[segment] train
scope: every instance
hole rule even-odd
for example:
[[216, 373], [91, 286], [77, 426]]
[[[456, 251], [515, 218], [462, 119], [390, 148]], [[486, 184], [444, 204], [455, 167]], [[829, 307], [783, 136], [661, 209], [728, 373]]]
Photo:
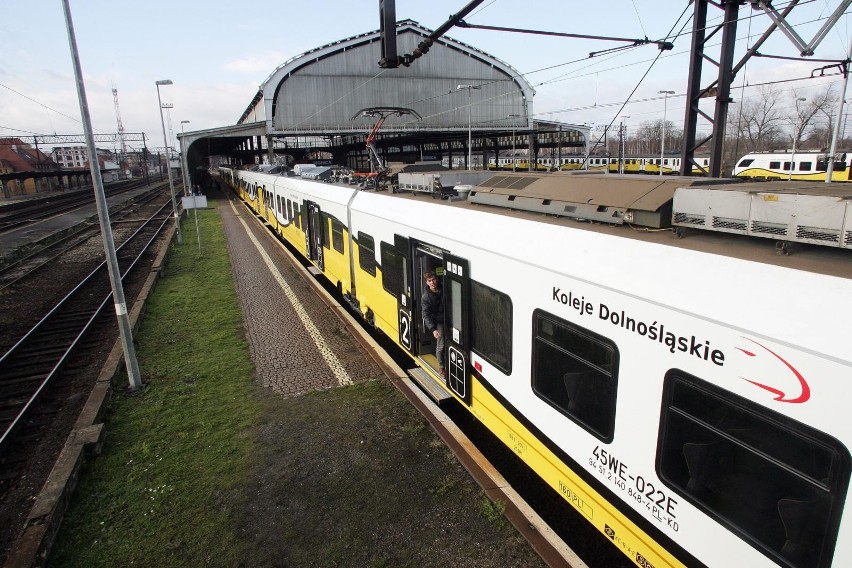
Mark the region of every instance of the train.
[[[602, 179], [617, 195], [624, 176], [578, 176], [570, 174], [500, 173], [470, 190], [468, 199], [433, 199], [419, 193], [366, 191], [350, 185], [222, 167], [217, 174], [271, 229], [314, 266], [314, 272], [339, 291], [367, 324], [384, 334], [411, 358], [411, 374], [468, 410], [552, 488], [554, 498], [561, 498], [638, 567], [752, 567], [824, 568], [852, 566], [852, 520], [845, 513], [852, 462], [852, 421], [846, 419], [852, 366], [852, 267], [847, 250], [829, 248], [779, 256], [766, 241], [745, 236], [704, 231], [678, 239], [671, 232], [597, 223], [478, 204], [472, 196], [487, 189], [516, 187], [521, 195], [536, 180]], [[437, 274], [444, 290], [446, 342], [442, 366], [423, 321], [420, 304], [426, 272]]]
[[[732, 172], [733, 177], [767, 180], [822, 181], [826, 181], [827, 165], [827, 152], [801, 151], [787, 151], [783, 152], [756, 152], [747, 154], [738, 160]], [[833, 168], [831, 182], [847, 182], [852, 180], [852, 152], [841, 151], [837, 154]]]
[[[675, 175], [680, 173], [681, 159], [679, 155], [667, 155], [662, 158], [657, 154], [656, 156], [646, 155], [628, 155], [621, 159], [617, 156], [607, 155], [590, 155], [586, 166], [586, 157], [579, 155], [564, 155], [560, 158], [550, 157], [538, 157], [532, 167], [526, 157], [511, 157], [489, 158], [488, 169], [492, 171], [549, 171], [596, 170], [607, 170], [611, 173], [634, 173], [659, 175], [662, 168], [663, 175]], [[709, 168], [709, 156], [698, 156], [694, 158], [699, 166], [692, 165], [692, 175], [705, 175]]]

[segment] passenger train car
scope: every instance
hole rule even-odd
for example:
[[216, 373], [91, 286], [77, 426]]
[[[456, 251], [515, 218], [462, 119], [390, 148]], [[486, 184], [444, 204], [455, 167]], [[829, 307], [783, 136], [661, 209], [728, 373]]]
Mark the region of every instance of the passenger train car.
[[[472, 204], [468, 201], [439, 201], [415, 194], [383, 194], [341, 185], [225, 168], [219, 175], [261, 217], [349, 299], [365, 319], [409, 353], [419, 375], [464, 406], [551, 486], [553, 490], [639, 567], [763, 567], [816, 568], [852, 566], [852, 519], [845, 512], [851, 466], [852, 423], [846, 415], [852, 390], [852, 269], [848, 251], [823, 249], [790, 256], [777, 256], [764, 240], [723, 233], [701, 233], [678, 240], [669, 233], [635, 231], [625, 226], [605, 226]], [[419, 311], [425, 271], [437, 272], [443, 279], [447, 333], [446, 378], [442, 378]], [[524, 174], [500, 174], [523, 186]]]
[[[768, 152], [749, 153], [738, 161], [732, 173], [734, 177], [761, 179], [769, 180], [822, 181], [826, 179], [827, 165], [826, 152], [787, 152], [778, 153]], [[832, 174], [832, 181], [843, 182], [850, 181], [852, 174], [852, 153], [839, 152], [835, 161]]]
[[[488, 169], [502, 171], [567, 171], [584, 169], [595, 170], [608, 170], [612, 173], [619, 173], [619, 157], [594, 155], [588, 158], [588, 167], [584, 165], [585, 156], [562, 156], [561, 158], [545, 157], [538, 158], [530, 169], [528, 159], [519, 157], [513, 158], [509, 157], [493, 158], [489, 159]], [[623, 160], [623, 173], [659, 174], [661, 167], [664, 175], [680, 174], [681, 158], [677, 156], [664, 156], [661, 161], [659, 154], [655, 156], [648, 156], [628, 155]], [[694, 175], [704, 175], [709, 166], [709, 157], [700, 156], [695, 159], [702, 168], [693, 166], [692, 171]]]

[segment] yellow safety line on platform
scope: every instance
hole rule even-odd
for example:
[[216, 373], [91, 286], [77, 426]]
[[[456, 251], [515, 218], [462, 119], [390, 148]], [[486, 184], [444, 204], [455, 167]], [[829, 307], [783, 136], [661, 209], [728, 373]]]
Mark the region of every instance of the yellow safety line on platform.
[[271, 259], [254, 236], [246, 222], [235, 208], [233, 201], [229, 201], [230, 206], [245, 229], [250, 239], [257, 249], [272, 274], [287, 297], [311, 338], [341, 386], [353, 384], [352, 380], [336, 356], [326, 343], [320, 332], [313, 323], [301, 303]]

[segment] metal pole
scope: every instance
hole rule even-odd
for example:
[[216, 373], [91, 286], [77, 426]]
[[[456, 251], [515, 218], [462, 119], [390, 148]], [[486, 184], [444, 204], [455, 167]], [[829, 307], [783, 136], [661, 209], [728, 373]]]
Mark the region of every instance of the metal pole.
[[162, 106], [159, 87], [161, 85], [170, 85], [174, 83], [170, 80], [161, 80], [155, 82], [157, 90], [158, 102], [165, 148], [167, 169], [170, 190], [178, 242], [179, 246], [183, 244], [183, 239], [177, 210], [175, 193], [170, 164], [170, 158], [168, 154], [169, 145], [166, 133], [165, 124], [163, 117]]
[[794, 127], [794, 131], [792, 152], [788, 177], [788, 181], [791, 181], [793, 172], [795, 165], [796, 144], [799, 136], [799, 102], [807, 100], [804, 98], [796, 98], [795, 102], [796, 110], [796, 118]]
[[69, 0], [62, 0], [77, 89], [88, 153], [101, 232], [105, 250], [113, 297], [127, 369], [130, 389], [137, 390], [143, 386], [133, 343], [132, 332], [119, 269], [104, 190], [97, 155], [81, 67], [69, 4]]
[[838, 112], [829, 155], [827, 158], [828, 163], [827, 166], [825, 183], [831, 183], [833, 173], [836, 149], [841, 116], [843, 113], [843, 107], [845, 100], [848, 81], [849, 69], [849, 63], [852, 58], [852, 41], [850, 41], [849, 49], [846, 62], [844, 64], [844, 76], [843, 87], [840, 96], [840, 104]]
[[471, 86], [468, 85], [468, 149], [468, 160], [467, 169], [470, 170], [472, 169], [472, 133], [471, 110]]
[[664, 149], [665, 144], [666, 124], [667, 98], [669, 94], [674, 94], [674, 91], [664, 90], [658, 92], [664, 94], [664, 109], [662, 129], [661, 140], [661, 149], [660, 158], [659, 173], [662, 177], [663, 173]]
[[184, 148], [185, 143], [183, 138], [184, 132], [184, 125], [191, 122], [188, 120], [181, 120], [181, 165], [183, 181], [183, 192], [186, 196], [188, 191], [192, 193], [189, 184], [188, 168], [186, 152]]

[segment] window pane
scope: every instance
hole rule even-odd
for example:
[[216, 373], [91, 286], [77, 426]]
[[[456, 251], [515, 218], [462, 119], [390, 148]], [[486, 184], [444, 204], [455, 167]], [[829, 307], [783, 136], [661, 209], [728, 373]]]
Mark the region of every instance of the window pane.
[[332, 218], [332, 245], [335, 250], [343, 254], [344, 250], [343, 224]]
[[666, 377], [658, 452], [659, 476], [688, 500], [699, 505], [770, 558], [783, 560], [784, 565], [806, 568], [821, 566], [820, 558], [830, 558], [835, 542], [839, 515], [833, 512], [843, 505], [849, 480], [850, 458], [847, 449], [835, 439], [680, 371], [670, 371]]
[[374, 245], [374, 239], [369, 235], [360, 231], [358, 234], [359, 256], [359, 265], [367, 272], [374, 276], [376, 275], [376, 265]]
[[382, 283], [385, 290], [397, 297], [401, 295], [404, 289], [405, 257], [398, 252], [393, 245], [383, 242], [380, 243], [381, 251]]
[[472, 326], [471, 341], [471, 348], [489, 362], [508, 374], [511, 374], [512, 352], [512, 304], [510, 299], [507, 295], [486, 286], [475, 281], [471, 281]]
[[535, 393], [602, 441], [610, 442], [613, 436], [618, 352], [614, 343], [607, 338], [537, 309], [533, 316], [533, 329], [534, 335], [532, 380]]

